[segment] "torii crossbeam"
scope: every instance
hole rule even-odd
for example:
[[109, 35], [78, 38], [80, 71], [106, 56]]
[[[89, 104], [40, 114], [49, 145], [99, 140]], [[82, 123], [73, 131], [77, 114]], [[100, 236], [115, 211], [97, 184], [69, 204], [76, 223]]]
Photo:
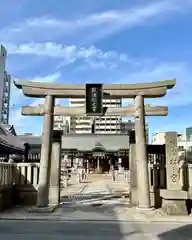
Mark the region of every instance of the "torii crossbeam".
[[[69, 107], [55, 106], [54, 109], [53, 115], [56, 116], [86, 116], [86, 111], [84, 107]], [[135, 117], [136, 115], [136, 106], [134, 105], [128, 105], [128, 107], [116, 108], [106, 108], [106, 112], [103, 114], [106, 116], [131, 116]], [[38, 106], [23, 106], [21, 112], [22, 115], [29, 116], [43, 116], [46, 112], [45, 106], [44, 105], [40, 105]], [[167, 116], [168, 112], [168, 107], [162, 106], [157, 106], [145, 105], [145, 116]]]
[[[177, 80], [173, 79], [174, 80], [168, 80], [157, 82], [148, 83], [130, 84], [103, 84], [103, 91], [106, 98], [134, 98], [139, 95], [141, 95], [145, 98], [152, 98], [161, 97], [165, 95], [167, 90], [173, 88]], [[84, 98], [86, 94], [85, 88], [85, 84], [56, 84], [44, 83], [29, 81], [18, 81], [14, 82], [15, 86], [23, 90], [23, 95], [31, 97], [45, 97], [48, 95], [53, 96], [56, 98]]]

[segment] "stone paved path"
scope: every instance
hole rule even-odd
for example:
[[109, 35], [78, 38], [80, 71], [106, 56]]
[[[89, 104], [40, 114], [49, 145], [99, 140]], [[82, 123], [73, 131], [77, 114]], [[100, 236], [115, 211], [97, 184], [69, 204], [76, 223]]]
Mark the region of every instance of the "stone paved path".
[[87, 185], [83, 191], [82, 193], [85, 194], [109, 194], [111, 193], [108, 188], [106, 183], [104, 182], [106, 181], [101, 180], [97, 180], [95, 181], [87, 184]]
[[121, 183], [123, 184], [117, 183], [113, 183], [110, 176], [102, 175], [98, 175], [100, 176], [90, 176], [89, 183], [82, 189], [81, 193], [77, 193], [74, 195], [70, 197], [71, 203], [76, 204], [82, 204], [91, 205], [95, 204], [104, 205], [108, 204], [112, 205], [123, 204], [129, 204], [128, 199], [117, 198], [117, 192], [118, 194], [123, 192], [128, 194], [128, 183]]
[[61, 191], [60, 196], [63, 197], [72, 195], [81, 193], [83, 190], [87, 185], [87, 183], [77, 183], [79, 184], [75, 184], [67, 187], [68, 188], [63, 188]]

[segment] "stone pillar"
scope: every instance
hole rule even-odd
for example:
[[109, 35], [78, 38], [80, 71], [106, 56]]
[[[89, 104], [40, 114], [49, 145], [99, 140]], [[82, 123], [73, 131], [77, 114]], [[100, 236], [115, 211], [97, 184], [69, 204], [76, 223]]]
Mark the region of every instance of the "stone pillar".
[[29, 144], [27, 143], [25, 143], [24, 146], [25, 147], [24, 152], [24, 162], [28, 162], [29, 146]]
[[138, 191], [138, 205], [137, 210], [142, 211], [147, 211], [151, 209], [150, 202], [149, 184], [148, 171], [147, 147], [146, 145], [145, 126], [145, 122], [144, 101], [144, 97], [142, 96], [136, 96], [135, 101], [136, 108], [135, 125], [135, 136], [136, 144], [135, 148], [136, 152], [137, 177]]
[[136, 154], [135, 149], [135, 144], [130, 144], [129, 151], [130, 170], [130, 198], [131, 206], [137, 206], [138, 204], [138, 198], [137, 193], [138, 189], [137, 176], [136, 157], [135, 159]]
[[60, 202], [60, 174], [61, 156], [61, 141], [62, 131], [58, 130], [54, 130], [53, 133], [52, 148], [51, 161], [50, 172], [49, 191], [49, 205], [58, 205]]
[[37, 207], [47, 207], [48, 205], [48, 186], [49, 170], [51, 154], [52, 143], [53, 123], [54, 100], [54, 96], [46, 96], [45, 99], [45, 110], [43, 128], [41, 144], [41, 153], [40, 166], [39, 181], [38, 185], [37, 202]]
[[97, 157], [97, 173], [100, 173], [100, 159], [101, 158]]
[[177, 141], [177, 132], [167, 132], [165, 135], [165, 139], [166, 167], [166, 179], [167, 189], [164, 189], [160, 190], [160, 195], [162, 198], [162, 209], [166, 214], [171, 215], [187, 215], [186, 200], [188, 196], [187, 192], [182, 190], [182, 187], [180, 181], [180, 170], [178, 154]]
[[192, 163], [188, 163], [188, 177], [189, 191], [190, 196], [192, 199], [191, 195], [192, 197]]
[[110, 155], [109, 162], [110, 168], [109, 169], [110, 174], [111, 173], [113, 166], [112, 161], [112, 157]]

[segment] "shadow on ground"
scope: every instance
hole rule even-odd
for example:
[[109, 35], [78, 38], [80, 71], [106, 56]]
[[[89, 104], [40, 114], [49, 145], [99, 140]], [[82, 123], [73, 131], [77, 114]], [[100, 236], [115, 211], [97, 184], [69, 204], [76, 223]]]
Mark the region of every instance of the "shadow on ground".
[[102, 194], [97, 193], [93, 194], [75, 194], [67, 196], [61, 196], [60, 200], [62, 201], [63, 200], [67, 200], [65, 199], [72, 200], [74, 199], [79, 200], [77, 199], [81, 200], [85, 200], [88, 199], [86, 200], [97, 199], [104, 198], [108, 199], [107, 198], [111, 199], [120, 198], [124, 195], [122, 194]]
[[[84, 239], [111, 240], [119, 240], [124, 238], [118, 226], [119, 225], [112, 221], [104, 222], [99, 222], [94, 220], [92, 221], [87, 221], [85, 222], [81, 221], [53, 222], [31, 222], [29, 221], [25, 222], [25, 226], [23, 226], [23, 222], [12, 222], [12, 224], [7, 222], [0, 222], [0, 235], [1, 239], [5, 239], [8, 240], [14, 237], [14, 238], [22, 240], [27, 238], [28, 239], [34, 239], [39, 240], [50, 239], [54, 240], [55, 239], [59, 240], [68, 239], [72, 240], [79, 239]], [[132, 236], [139, 231], [133, 230], [125, 236]]]
[[172, 239], [177, 240], [191, 240], [192, 238], [192, 224], [186, 224], [188, 225], [181, 226], [177, 228], [164, 232], [158, 235], [159, 239], [162, 240], [168, 240]]

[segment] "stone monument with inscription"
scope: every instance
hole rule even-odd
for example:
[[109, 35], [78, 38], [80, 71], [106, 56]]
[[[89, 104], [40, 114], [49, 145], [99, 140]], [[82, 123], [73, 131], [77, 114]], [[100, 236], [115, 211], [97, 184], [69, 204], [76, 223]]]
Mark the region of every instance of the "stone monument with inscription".
[[166, 180], [167, 188], [160, 191], [160, 194], [162, 198], [162, 209], [166, 214], [171, 215], [187, 215], [186, 201], [188, 197], [187, 191], [183, 191], [182, 189], [182, 185], [180, 181], [180, 166], [178, 153], [177, 140], [177, 132], [167, 132], [165, 136], [166, 156]]

